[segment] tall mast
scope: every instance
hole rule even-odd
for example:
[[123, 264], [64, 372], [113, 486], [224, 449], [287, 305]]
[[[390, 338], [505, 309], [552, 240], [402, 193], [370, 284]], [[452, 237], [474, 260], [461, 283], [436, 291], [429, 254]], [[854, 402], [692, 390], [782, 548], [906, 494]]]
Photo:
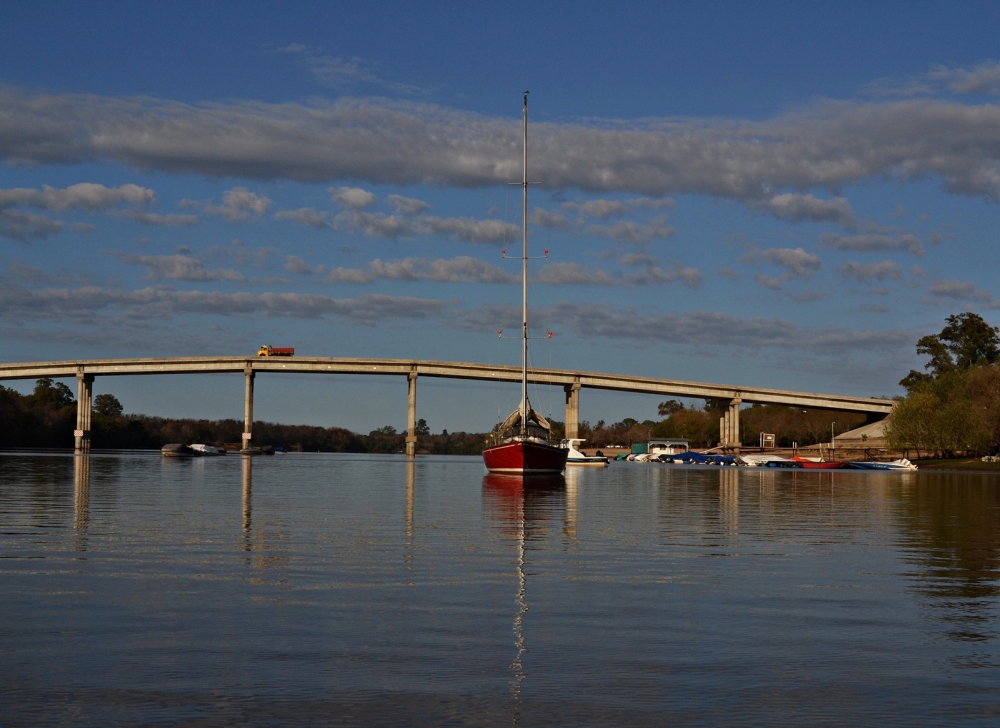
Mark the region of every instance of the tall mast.
[[527, 416], [528, 412], [527, 397], [528, 328], [527, 267], [528, 253], [527, 242], [528, 238], [527, 227], [528, 203], [527, 152], [528, 91], [524, 95], [523, 120], [523, 214], [522, 220], [523, 238], [522, 271], [522, 352], [521, 421], [520, 431], [522, 436], [527, 435]]

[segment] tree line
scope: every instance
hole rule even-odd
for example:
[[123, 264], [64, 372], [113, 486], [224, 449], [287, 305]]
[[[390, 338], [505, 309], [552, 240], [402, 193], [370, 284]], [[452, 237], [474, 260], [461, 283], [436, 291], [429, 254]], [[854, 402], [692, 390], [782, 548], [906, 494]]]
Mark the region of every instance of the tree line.
[[[101, 394], [94, 397], [91, 430], [92, 446], [99, 449], [156, 449], [173, 442], [240, 446], [243, 422], [235, 419], [212, 420], [178, 419], [124, 413], [120, 402], [113, 394]], [[5, 447], [42, 447], [63, 448], [72, 441], [76, 422], [76, 402], [70, 389], [64, 384], [45, 378], [38, 380], [32, 394], [24, 395], [0, 385], [0, 442]], [[728, 403], [709, 399], [702, 408], [687, 407], [674, 399], [658, 404], [659, 419], [641, 421], [628, 417], [613, 423], [581, 421], [578, 434], [592, 447], [624, 447], [656, 437], [687, 438], [694, 447], [712, 447], [719, 443], [719, 421]], [[405, 432], [386, 425], [363, 435], [343, 428], [254, 422], [254, 442], [285, 447], [293, 451], [393, 453], [405, 451]], [[755, 405], [741, 411], [741, 435], [744, 443], [756, 443], [760, 432], [774, 433], [778, 446], [809, 445], [829, 440], [834, 422], [838, 433], [862, 425], [865, 416], [772, 405]], [[447, 432], [432, 434], [426, 420], [419, 419], [415, 429], [418, 452], [436, 454], [480, 454], [487, 433]], [[555, 438], [564, 437], [565, 422], [551, 419]]]
[[[101, 394], [94, 397], [91, 427], [91, 446], [100, 449], [158, 449], [168, 443], [204, 443], [238, 448], [242, 441], [243, 422], [235, 419], [211, 420], [177, 419], [125, 413], [119, 400], [113, 394]], [[77, 404], [70, 388], [49, 378], [38, 379], [31, 395], [23, 395], [12, 389], [0, 386], [0, 444], [7, 448], [34, 447], [64, 448], [73, 441], [73, 433], [76, 426]], [[405, 448], [405, 432], [398, 432], [392, 427], [379, 428], [366, 435], [354, 433], [345, 428], [254, 422], [254, 442], [285, 447], [292, 451], [374, 453], [402, 452]], [[432, 435], [425, 421], [420, 419], [417, 427], [418, 451], [442, 454], [479, 454], [485, 434], [463, 432]]]
[[898, 398], [887, 426], [887, 448], [905, 452], [914, 452], [918, 456], [946, 457], [993, 454], [1000, 450], [1000, 338], [997, 327], [993, 327], [977, 314], [967, 312], [947, 317], [945, 326], [940, 333], [919, 338], [916, 348], [918, 353], [929, 357], [923, 371], [912, 370], [899, 382], [907, 391], [906, 396]]

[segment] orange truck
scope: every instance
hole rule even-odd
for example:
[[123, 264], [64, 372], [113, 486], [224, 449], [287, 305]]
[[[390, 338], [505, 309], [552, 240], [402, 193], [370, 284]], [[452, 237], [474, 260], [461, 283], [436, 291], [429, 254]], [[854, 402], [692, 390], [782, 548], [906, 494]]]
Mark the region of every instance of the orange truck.
[[264, 356], [294, 356], [294, 348], [288, 347], [285, 348], [275, 347], [268, 345], [262, 345], [255, 356], [259, 357]]

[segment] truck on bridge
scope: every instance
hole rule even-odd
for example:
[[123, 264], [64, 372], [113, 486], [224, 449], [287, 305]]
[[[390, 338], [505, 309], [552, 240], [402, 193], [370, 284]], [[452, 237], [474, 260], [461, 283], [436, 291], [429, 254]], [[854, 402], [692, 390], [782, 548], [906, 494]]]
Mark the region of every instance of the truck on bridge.
[[261, 346], [256, 355], [259, 357], [263, 356], [267, 357], [274, 356], [294, 356], [294, 348], [290, 347], [282, 348], [264, 344]]

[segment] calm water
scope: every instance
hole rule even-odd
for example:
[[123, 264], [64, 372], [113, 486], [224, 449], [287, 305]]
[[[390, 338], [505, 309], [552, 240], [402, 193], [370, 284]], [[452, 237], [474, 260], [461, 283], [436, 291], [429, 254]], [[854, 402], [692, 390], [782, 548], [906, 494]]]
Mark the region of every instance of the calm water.
[[0, 726], [38, 726], [587, 725], [998, 725], [1000, 714], [1000, 478], [980, 475], [765, 471], [615, 463], [609, 470], [573, 470], [566, 477], [521, 488], [520, 481], [485, 476], [479, 458], [422, 458], [409, 467], [400, 456], [298, 455], [177, 461], [146, 454], [72, 456], [0, 454]]

